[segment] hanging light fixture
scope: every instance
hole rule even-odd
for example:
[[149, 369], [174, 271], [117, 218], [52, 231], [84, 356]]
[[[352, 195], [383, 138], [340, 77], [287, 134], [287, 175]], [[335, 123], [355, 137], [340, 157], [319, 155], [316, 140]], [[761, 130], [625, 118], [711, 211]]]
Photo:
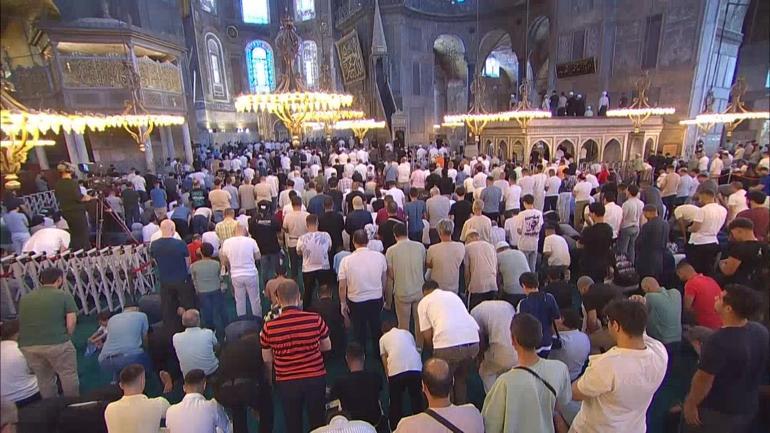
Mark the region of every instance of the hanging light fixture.
[[359, 141], [363, 141], [368, 131], [372, 129], [382, 129], [386, 127], [386, 121], [377, 121], [373, 119], [356, 119], [354, 120], [341, 120], [334, 125], [334, 129], [339, 130], [351, 130]]
[[765, 120], [770, 119], [770, 112], [766, 111], [760, 112], [751, 111], [747, 109], [743, 101], [743, 97], [747, 89], [745, 79], [741, 76], [736, 81], [731, 88], [730, 94], [731, 98], [730, 103], [722, 113], [702, 113], [693, 118], [678, 122], [684, 125], [696, 125], [703, 130], [709, 131], [716, 124], [725, 124], [726, 141], [730, 142], [734, 130], [745, 120]]
[[298, 145], [303, 123], [310, 112], [315, 112], [340, 110], [351, 106], [353, 101], [353, 95], [327, 92], [310, 92], [304, 88], [294, 66], [299, 48], [299, 37], [296, 32], [293, 20], [288, 16], [283, 19], [281, 28], [275, 40], [278, 51], [283, 61], [284, 69], [275, 92], [242, 95], [235, 99], [235, 109], [240, 112], [267, 112], [275, 115], [287, 128], [296, 144]]
[[649, 89], [651, 82], [647, 71], [645, 71], [641, 77], [635, 82], [637, 96], [628, 108], [614, 109], [607, 111], [607, 117], [628, 117], [633, 123], [635, 133], [639, 132], [644, 122], [654, 115], [659, 116], [674, 114], [676, 110], [672, 107], [650, 107], [646, 94]]

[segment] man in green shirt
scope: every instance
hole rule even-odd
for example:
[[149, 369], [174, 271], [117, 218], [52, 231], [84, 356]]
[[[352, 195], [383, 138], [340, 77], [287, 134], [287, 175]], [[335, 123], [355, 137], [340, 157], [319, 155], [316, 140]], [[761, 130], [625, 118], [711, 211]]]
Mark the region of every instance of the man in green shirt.
[[[209, 243], [202, 243], [199, 252], [202, 258], [190, 265], [190, 270], [192, 279], [198, 298], [201, 316], [205, 325], [211, 329], [215, 330], [218, 334], [223, 335], [224, 329], [229, 323], [225, 306], [224, 294], [221, 283], [221, 266], [220, 262], [212, 258], [214, 250], [213, 246]], [[218, 316], [219, 320], [219, 326], [214, 325]]]
[[71, 294], [61, 289], [64, 279], [63, 273], [60, 269], [52, 267], [40, 271], [39, 278], [41, 287], [23, 296], [20, 301], [19, 308], [20, 327], [19, 346], [30, 367], [37, 377], [41, 395], [44, 399], [57, 396], [56, 375], [59, 376], [64, 395], [70, 397], [79, 395], [79, 380], [77, 372], [77, 361], [76, 350], [70, 339], [75, 329], [77, 318], [75, 300]]
[[646, 305], [648, 311], [647, 332], [649, 336], [661, 342], [670, 349], [669, 345], [681, 342], [682, 332], [681, 320], [682, 300], [682, 295], [677, 289], [667, 289], [660, 286], [657, 280], [653, 277], [644, 277], [641, 282], [641, 288], [645, 293], [644, 297], [637, 295], [632, 296], [631, 299], [641, 302]]
[[[422, 243], [413, 241], [408, 238], [406, 225], [399, 223], [393, 226], [393, 233], [397, 242], [385, 252], [388, 268], [388, 286], [392, 285], [395, 308], [399, 328], [409, 330], [412, 316], [414, 316], [415, 330], [418, 323], [417, 307], [422, 297], [422, 286], [424, 282], [426, 250]], [[416, 332], [415, 338], [417, 347], [422, 348], [423, 339], [420, 332]], [[388, 295], [386, 303], [390, 302], [390, 295]]]

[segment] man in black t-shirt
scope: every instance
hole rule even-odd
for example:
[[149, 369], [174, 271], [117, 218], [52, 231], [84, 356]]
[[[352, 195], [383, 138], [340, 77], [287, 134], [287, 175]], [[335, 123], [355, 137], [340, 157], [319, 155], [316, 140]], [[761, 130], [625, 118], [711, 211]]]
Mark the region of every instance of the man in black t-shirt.
[[335, 212], [333, 208], [334, 206], [333, 199], [328, 196], [324, 196], [324, 213], [319, 216], [319, 230], [327, 233], [330, 235], [332, 242], [332, 247], [329, 253], [330, 261], [329, 263], [332, 264], [334, 255], [340, 250], [342, 249], [343, 243], [342, 232], [345, 228], [345, 220], [339, 212]]
[[379, 374], [371, 371], [364, 371], [364, 365], [365, 357], [363, 348], [358, 343], [350, 343], [346, 350], [346, 360], [350, 373], [337, 379], [331, 389], [331, 398], [340, 400], [342, 410], [349, 414], [350, 420], [360, 420], [365, 421], [376, 427], [383, 421], [382, 413], [379, 402], [379, 395], [382, 389], [382, 379]]
[[397, 216], [398, 209], [395, 201], [388, 201], [386, 204], [386, 208], [388, 215], [388, 219], [378, 227], [378, 234], [384, 248], [383, 253], [387, 252], [390, 247], [396, 243], [396, 239], [393, 230], [396, 224], [405, 224], [404, 221], [400, 220]]
[[738, 285], [730, 285], [716, 301], [715, 308], [723, 323], [723, 327], [716, 331], [702, 346], [698, 369], [693, 377], [691, 387], [683, 406], [686, 433], [705, 432], [743, 432], [748, 431], [758, 407], [760, 385], [767, 368], [769, 333], [761, 324], [748, 320], [756, 315], [763, 304], [760, 296], [752, 289]]
[[457, 195], [456, 201], [450, 208], [449, 214], [454, 223], [454, 232], [452, 237], [454, 241], [459, 241], [463, 226], [470, 217], [472, 213], [472, 202], [465, 200], [466, 192], [464, 186], [459, 186], [455, 191], [456, 197]]
[[71, 236], [70, 247], [73, 251], [80, 249], [88, 250], [91, 248], [90, 237], [90, 231], [84, 203], [91, 200], [91, 196], [81, 194], [79, 183], [72, 178], [72, 168], [68, 165], [62, 162], [57, 168], [62, 178], [54, 185], [54, 192], [60, 208], [63, 217], [67, 222]]
[[613, 300], [618, 299], [623, 297], [623, 293], [619, 287], [612, 284], [600, 283], [595, 283], [589, 276], [581, 276], [577, 281], [577, 287], [582, 299], [582, 302], [586, 317], [587, 330], [588, 334], [601, 328], [601, 320], [604, 308]]
[[720, 277], [722, 285], [731, 284], [741, 284], [746, 285], [756, 290], [765, 290], [767, 282], [761, 280], [762, 268], [768, 266], [770, 259], [767, 255], [767, 247], [757, 240], [753, 231], [754, 226], [751, 220], [744, 218], [737, 218], [728, 225], [730, 240], [725, 256], [728, 257], [719, 262]]
[[609, 266], [612, 264], [612, 246], [613, 232], [611, 226], [604, 222], [605, 208], [603, 204], [598, 202], [594, 202], [589, 205], [589, 215], [592, 223], [583, 229], [581, 234], [580, 245], [582, 247], [581, 262], [581, 266], [582, 274], [590, 276], [595, 282], [603, 282], [607, 275]]
[[259, 412], [259, 433], [268, 433], [273, 431], [273, 407], [272, 392], [265, 376], [258, 329], [247, 331], [234, 341], [228, 341], [219, 356], [219, 367], [216, 378], [213, 382], [213, 396], [221, 404], [230, 411], [233, 424], [233, 433], [248, 433], [248, 427], [246, 409], [250, 408]]

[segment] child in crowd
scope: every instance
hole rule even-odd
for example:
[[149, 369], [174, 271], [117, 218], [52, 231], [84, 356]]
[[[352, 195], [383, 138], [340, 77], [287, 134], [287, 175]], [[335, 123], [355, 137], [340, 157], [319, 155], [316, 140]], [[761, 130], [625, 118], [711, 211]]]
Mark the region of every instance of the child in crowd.
[[99, 326], [97, 329], [88, 339], [85, 356], [89, 356], [98, 354], [107, 338], [107, 323], [111, 316], [111, 311], [102, 311], [97, 315]]

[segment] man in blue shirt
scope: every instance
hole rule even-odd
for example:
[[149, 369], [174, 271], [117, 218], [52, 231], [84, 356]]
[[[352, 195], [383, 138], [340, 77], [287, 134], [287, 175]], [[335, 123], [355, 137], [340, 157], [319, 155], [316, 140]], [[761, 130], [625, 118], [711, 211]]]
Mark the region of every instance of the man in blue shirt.
[[493, 176], [488, 176], [486, 182], [486, 186], [482, 191], [480, 197], [484, 204], [482, 213], [493, 221], [499, 221], [500, 204], [502, 200], [502, 190], [493, 184], [494, 180]]
[[550, 293], [539, 291], [539, 283], [537, 274], [533, 272], [525, 272], [520, 276], [519, 281], [523, 289], [527, 296], [519, 302], [517, 309], [517, 314], [528, 313], [537, 318], [542, 327], [542, 338], [540, 344], [537, 348], [537, 354], [546, 359], [551, 349], [554, 323], [560, 316], [560, 311], [555, 299]]
[[11, 239], [14, 251], [17, 254], [21, 254], [24, 245], [31, 237], [29, 229], [29, 221], [26, 215], [21, 211], [22, 200], [17, 198], [13, 198], [5, 203], [9, 212], [4, 215], [3, 218], [7, 228], [11, 234]]
[[172, 220], [166, 219], [160, 224], [161, 237], [150, 244], [150, 254], [155, 262], [160, 283], [161, 307], [164, 325], [173, 326], [178, 329], [181, 324], [179, 317], [184, 310], [191, 308], [195, 305], [195, 294], [192, 285], [189, 281], [189, 274], [188, 267], [190, 262], [189, 253], [186, 245], [183, 241], [173, 238], [175, 231], [175, 225]]
[[426, 216], [426, 205], [424, 201], [418, 199], [418, 191], [415, 187], [409, 190], [410, 201], [405, 205], [404, 209], [407, 217], [408, 229], [408, 238], [413, 241], [422, 242], [422, 236], [424, 227], [423, 220]]
[[143, 350], [142, 345], [149, 328], [148, 319], [145, 313], [140, 312], [136, 304], [127, 303], [122, 312], [111, 317], [107, 323], [107, 337], [98, 359], [101, 369], [112, 374], [112, 382], [116, 383], [121, 370], [129, 364], [142, 364], [146, 370], [153, 370], [149, 357]]
[[161, 187], [160, 181], [156, 181], [154, 188], [150, 192], [150, 197], [152, 205], [155, 210], [156, 216], [160, 217], [166, 215], [167, 205], [167, 195], [165, 191]]

